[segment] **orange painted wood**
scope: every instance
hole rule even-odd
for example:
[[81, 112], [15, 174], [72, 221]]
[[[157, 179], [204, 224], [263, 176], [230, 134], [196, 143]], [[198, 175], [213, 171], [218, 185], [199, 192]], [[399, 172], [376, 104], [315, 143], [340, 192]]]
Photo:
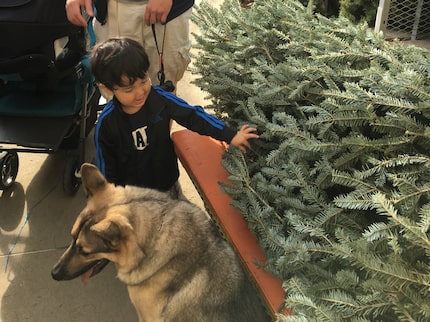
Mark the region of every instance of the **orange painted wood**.
[[[206, 136], [202, 136], [189, 130], [181, 130], [171, 134], [178, 157], [200, 194], [213, 219], [217, 222], [240, 256], [254, 281], [260, 289], [266, 303], [273, 315], [279, 312], [283, 305], [285, 295], [281, 281], [262, 269], [256, 263], [265, 264], [266, 260], [265, 255], [261, 249], [256, 238], [248, 228], [248, 224], [241, 213], [231, 206], [231, 198], [219, 188], [219, 182], [228, 183], [228, 173], [221, 163], [222, 155], [226, 148], [225, 144]], [[283, 310], [282, 314], [288, 314], [287, 310]]]

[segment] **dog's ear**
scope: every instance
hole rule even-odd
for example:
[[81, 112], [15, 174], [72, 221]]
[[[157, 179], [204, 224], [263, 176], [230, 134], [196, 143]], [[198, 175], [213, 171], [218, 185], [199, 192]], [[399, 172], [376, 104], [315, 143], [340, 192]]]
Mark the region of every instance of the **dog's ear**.
[[120, 243], [121, 239], [121, 229], [119, 225], [113, 221], [109, 220], [110, 219], [105, 219], [92, 226], [90, 230], [94, 232], [101, 238], [102, 238], [106, 245], [110, 249], [117, 249]]
[[86, 192], [87, 196], [92, 196], [98, 191], [102, 190], [106, 185], [107, 181], [103, 175], [95, 165], [88, 163], [83, 163], [80, 170], [81, 177], [83, 186]]

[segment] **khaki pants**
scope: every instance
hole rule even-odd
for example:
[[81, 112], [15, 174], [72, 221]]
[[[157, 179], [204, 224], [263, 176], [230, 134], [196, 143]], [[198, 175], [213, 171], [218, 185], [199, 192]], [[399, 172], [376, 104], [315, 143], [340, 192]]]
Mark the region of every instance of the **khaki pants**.
[[[95, 26], [97, 41], [101, 41], [108, 37], [115, 37], [122, 36], [131, 38], [142, 43], [148, 55], [150, 63], [149, 75], [153, 84], [158, 86], [159, 82], [157, 77], [157, 73], [160, 69], [160, 61], [151, 26], [146, 25], [144, 19], [144, 15], [146, 8], [146, 2], [139, 2], [110, 0], [108, 4], [108, 22], [103, 26]], [[182, 78], [191, 60], [189, 54], [191, 46], [189, 23], [193, 9], [191, 8], [174, 19], [170, 21], [165, 25], [159, 23], [155, 25], [156, 34], [158, 46], [158, 50], [163, 53], [163, 62], [164, 66], [165, 80], [171, 80], [176, 87], [177, 82]]]

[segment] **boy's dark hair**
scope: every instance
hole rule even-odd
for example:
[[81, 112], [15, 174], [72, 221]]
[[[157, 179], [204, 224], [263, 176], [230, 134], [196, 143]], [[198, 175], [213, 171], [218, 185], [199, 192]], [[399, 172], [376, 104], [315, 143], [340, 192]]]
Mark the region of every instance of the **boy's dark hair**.
[[117, 86], [128, 86], [130, 83], [124, 83], [122, 76], [126, 76], [132, 85], [137, 78], [146, 78], [149, 67], [149, 59], [142, 45], [136, 41], [125, 37], [111, 38], [98, 44], [93, 48], [90, 59], [90, 67], [97, 83], [105, 85], [108, 89], [112, 90]]

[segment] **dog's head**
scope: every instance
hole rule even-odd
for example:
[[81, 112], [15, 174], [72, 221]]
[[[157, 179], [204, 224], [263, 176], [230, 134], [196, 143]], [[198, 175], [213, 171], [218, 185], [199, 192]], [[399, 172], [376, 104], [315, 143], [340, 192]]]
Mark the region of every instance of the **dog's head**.
[[82, 184], [88, 196], [87, 205], [79, 215], [72, 229], [72, 242], [51, 271], [52, 277], [56, 280], [69, 280], [81, 276], [84, 283], [91, 277], [99, 272], [111, 261], [118, 265], [126, 265], [123, 259], [129, 243], [134, 238], [133, 229], [126, 214], [129, 209], [120, 201], [123, 196], [123, 188], [117, 188], [112, 184], [108, 183], [101, 173], [93, 164], [83, 164], [81, 169]]

